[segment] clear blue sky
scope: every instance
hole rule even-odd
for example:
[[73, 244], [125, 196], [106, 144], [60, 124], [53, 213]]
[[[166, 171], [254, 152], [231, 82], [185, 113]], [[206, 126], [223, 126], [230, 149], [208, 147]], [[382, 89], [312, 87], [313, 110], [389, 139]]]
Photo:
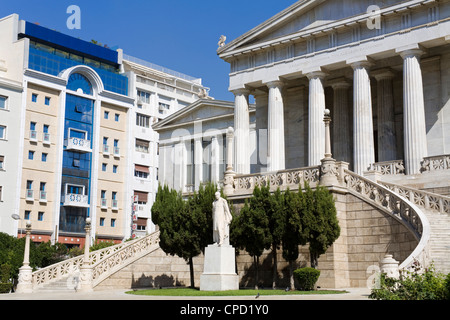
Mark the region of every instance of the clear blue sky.
[[[111, 47], [119, 46], [128, 54], [182, 73], [203, 79], [203, 84], [211, 89], [210, 95], [217, 99], [234, 100], [233, 95], [228, 92], [228, 82], [229, 64], [220, 59], [216, 54], [218, 38], [223, 34], [227, 36], [227, 43], [253, 28], [294, 3], [296, 0], [167, 0], [163, 1], [149, 0], [81, 0], [0, 0], [0, 18], [16, 12], [21, 20], [38, 23], [42, 26], [88, 41], [94, 39]], [[69, 16], [66, 12], [69, 5], [78, 5], [81, 10], [81, 30], [69, 30], [66, 25]]]

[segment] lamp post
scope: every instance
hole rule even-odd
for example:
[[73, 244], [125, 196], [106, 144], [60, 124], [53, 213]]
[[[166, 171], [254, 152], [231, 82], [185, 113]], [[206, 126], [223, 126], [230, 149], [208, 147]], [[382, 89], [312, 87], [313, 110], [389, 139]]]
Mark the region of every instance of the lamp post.
[[81, 273], [81, 286], [80, 291], [84, 292], [88, 292], [93, 291], [92, 282], [92, 277], [93, 271], [90, 263], [89, 253], [90, 243], [91, 221], [92, 220], [88, 217], [86, 220], [85, 232], [86, 232], [85, 238], [85, 242], [84, 257], [83, 264], [80, 269]]
[[16, 291], [18, 293], [32, 293], [32, 269], [30, 266], [29, 256], [30, 254], [30, 244], [31, 226], [31, 222], [27, 220], [26, 227], [26, 235], [25, 244], [24, 257], [23, 266], [19, 270], [19, 276], [18, 285]]

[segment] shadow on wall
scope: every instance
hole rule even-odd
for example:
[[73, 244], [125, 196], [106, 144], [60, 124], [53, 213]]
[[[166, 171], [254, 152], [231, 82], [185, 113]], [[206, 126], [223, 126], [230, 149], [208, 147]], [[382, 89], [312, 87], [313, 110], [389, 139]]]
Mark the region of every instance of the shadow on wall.
[[144, 288], [151, 288], [170, 287], [183, 286], [180, 282], [172, 276], [165, 275], [165, 274], [154, 277], [152, 276], [146, 276], [142, 273], [140, 277], [136, 279], [133, 273], [132, 276], [132, 282], [131, 289]]

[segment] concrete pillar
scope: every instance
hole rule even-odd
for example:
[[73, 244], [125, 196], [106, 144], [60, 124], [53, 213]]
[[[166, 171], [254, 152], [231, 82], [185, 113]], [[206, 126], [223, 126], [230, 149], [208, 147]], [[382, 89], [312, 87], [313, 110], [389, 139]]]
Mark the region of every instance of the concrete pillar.
[[396, 144], [395, 123], [393, 84], [394, 73], [388, 69], [383, 69], [373, 74], [377, 81], [377, 112], [378, 134], [378, 161], [380, 162], [384, 161], [397, 160]]
[[325, 128], [323, 120], [323, 116], [325, 111], [325, 95], [323, 83], [323, 80], [326, 74], [322, 72], [314, 72], [307, 74], [309, 81], [309, 100], [308, 133], [308, 166], [316, 166], [321, 164], [321, 160], [324, 156], [325, 150]]
[[422, 73], [420, 63], [420, 57], [424, 52], [419, 49], [411, 49], [400, 52], [400, 54], [404, 60], [403, 73], [404, 81], [403, 91], [404, 103], [404, 157], [406, 174], [416, 174], [420, 173], [421, 163], [424, 157], [428, 156], [426, 132], [424, 99]]
[[235, 162], [235, 172], [241, 174], [250, 174], [250, 134], [249, 103], [249, 91], [245, 89], [241, 89], [233, 91], [235, 98], [235, 116], [234, 120], [235, 140]]
[[368, 171], [370, 166], [375, 162], [374, 139], [372, 112], [372, 105], [370, 81], [369, 74], [369, 70], [371, 63], [366, 60], [364, 61], [358, 61], [351, 63], [351, 65], [354, 71], [354, 100], [353, 113], [354, 117], [353, 121], [354, 129], [354, 171], [361, 176], [366, 171]]
[[285, 142], [284, 119], [284, 106], [282, 94], [282, 87], [283, 85], [281, 81], [275, 81], [267, 83], [269, 89], [268, 110], [268, 171], [276, 171], [285, 169]]
[[195, 138], [194, 143], [194, 153], [195, 175], [195, 183], [194, 181], [195, 190], [199, 190], [203, 177], [203, 147], [202, 138]]

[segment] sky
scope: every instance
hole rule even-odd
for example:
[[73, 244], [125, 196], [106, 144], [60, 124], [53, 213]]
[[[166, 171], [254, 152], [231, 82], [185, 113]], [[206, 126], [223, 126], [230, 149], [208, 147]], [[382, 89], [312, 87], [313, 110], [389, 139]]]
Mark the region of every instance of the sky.
[[[162, 1], [148, 0], [38, 0], [0, 0], [0, 18], [15, 13], [19, 14], [19, 19], [39, 24], [43, 26], [86, 41], [95, 40], [112, 48], [117, 47], [123, 49], [124, 53], [197, 78], [202, 78], [202, 84], [210, 89], [210, 95], [216, 99], [234, 101], [234, 95], [228, 91], [230, 65], [217, 56], [218, 41], [221, 35], [225, 35], [228, 43], [255, 27], [296, 2], [295, 0], [169, 0]], [[76, 5], [81, 9], [80, 29], [68, 29], [67, 20], [73, 15], [66, 10], [71, 5]]]

